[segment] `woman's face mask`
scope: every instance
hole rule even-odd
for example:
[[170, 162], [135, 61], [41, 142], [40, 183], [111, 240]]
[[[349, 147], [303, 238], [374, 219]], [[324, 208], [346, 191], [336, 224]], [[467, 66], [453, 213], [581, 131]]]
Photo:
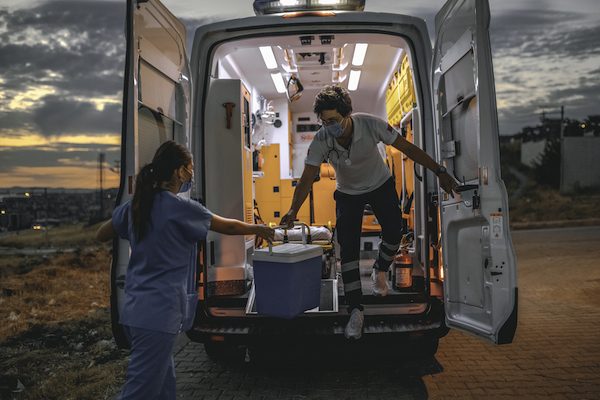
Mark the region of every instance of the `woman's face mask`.
[[184, 181], [181, 186], [179, 192], [180, 193], [184, 193], [190, 190], [194, 181], [194, 176], [193, 171], [191, 172], [186, 169], [186, 171], [190, 173], [191, 176], [190, 181]]

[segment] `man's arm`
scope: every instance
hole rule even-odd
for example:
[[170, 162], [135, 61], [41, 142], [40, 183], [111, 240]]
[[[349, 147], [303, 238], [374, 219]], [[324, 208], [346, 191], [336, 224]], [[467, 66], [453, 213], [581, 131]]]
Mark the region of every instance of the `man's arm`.
[[[428, 154], [418, 147], [406, 140], [402, 135], [398, 135], [392, 146], [400, 151], [415, 162], [427, 168], [435, 173], [438, 171], [439, 166]], [[458, 185], [454, 178], [449, 173], [446, 172], [440, 173], [438, 177], [440, 186], [454, 198], [453, 191]]]
[[290, 209], [282, 218], [279, 225], [284, 226], [293, 227], [296, 216], [300, 208], [309, 194], [315, 178], [320, 169], [320, 166], [315, 166], [308, 164], [306, 164], [302, 175], [295, 189]]

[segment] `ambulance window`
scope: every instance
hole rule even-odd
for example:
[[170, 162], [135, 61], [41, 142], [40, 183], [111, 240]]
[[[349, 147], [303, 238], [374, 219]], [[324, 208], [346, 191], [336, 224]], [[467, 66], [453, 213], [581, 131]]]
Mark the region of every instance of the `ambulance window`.
[[140, 168], [145, 165], [151, 162], [157, 148], [164, 142], [174, 139], [174, 122], [168, 118], [145, 107], [140, 107], [138, 115], [139, 149], [139, 164]]
[[442, 76], [441, 85], [445, 94], [442, 98], [443, 116], [443, 125], [453, 133], [451, 138], [444, 137], [445, 142], [452, 140], [455, 144], [456, 153], [453, 167], [455, 176], [462, 181], [470, 181], [478, 179], [478, 124], [476, 90], [474, 78], [474, 57], [471, 49]]

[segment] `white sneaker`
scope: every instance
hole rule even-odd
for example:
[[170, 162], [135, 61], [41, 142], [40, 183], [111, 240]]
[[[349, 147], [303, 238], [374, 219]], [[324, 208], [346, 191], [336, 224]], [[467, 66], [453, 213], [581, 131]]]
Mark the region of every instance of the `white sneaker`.
[[388, 295], [388, 289], [386, 276], [386, 272], [380, 271], [373, 267], [372, 277], [373, 281], [373, 295], [382, 297]]
[[344, 333], [346, 338], [351, 339], [358, 339], [362, 336], [362, 332], [364, 321], [364, 317], [363, 312], [358, 309], [353, 309], [350, 316], [350, 319], [347, 325], [346, 325]]

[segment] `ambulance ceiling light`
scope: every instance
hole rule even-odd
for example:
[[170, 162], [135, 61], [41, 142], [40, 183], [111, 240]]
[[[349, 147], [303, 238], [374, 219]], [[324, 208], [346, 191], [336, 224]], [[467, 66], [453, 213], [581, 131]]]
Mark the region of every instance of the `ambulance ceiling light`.
[[271, 77], [278, 93], [285, 93], [286, 91], [286, 86], [285, 84], [281, 73], [273, 73], [275, 74], [271, 74]]
[[256, 15], [260, 15], [289, 12], [300, 12], [331, 11], [363, 11], [365, 7], [365, 0], [255, 0], [253, 6]]
[[367, 47], [368, 49], [368, 44], [363, 43], [359, 43], [355, 45], [354, 56], [353, 54], [352, 64], [355, 66], [362, 66], [366, 55]]
[[277, 61], [276, 61], [274, 53], [271, 47], [269, 46], [260, 46], [259, 49], [263, 58], [264, 62], [268, 69], [274, 69], [278, 67]]
[[361, 72], [361, 70], [351, 70], [350, 73], [348, 85], [348, 89], [349, 91], [353, 91], [357, 90], [360, 78]]

